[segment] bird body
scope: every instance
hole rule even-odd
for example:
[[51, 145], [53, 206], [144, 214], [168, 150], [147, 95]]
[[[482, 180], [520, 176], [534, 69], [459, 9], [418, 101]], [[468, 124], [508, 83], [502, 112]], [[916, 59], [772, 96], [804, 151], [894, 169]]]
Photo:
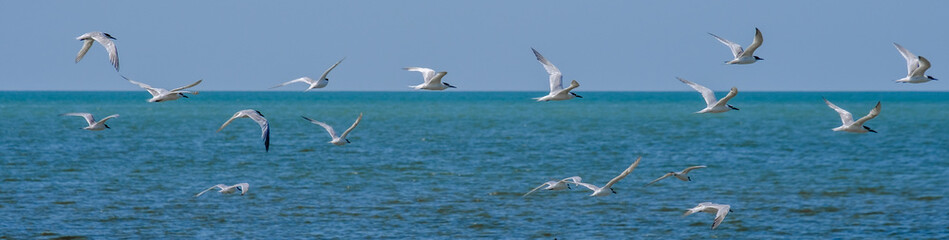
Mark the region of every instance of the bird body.
[[898, 50], [907, 62], [907, 68], [908, 72], [906, 77], [896, 80], [896, 82], [905, 83], [923, 83], [938, 79], [928, 75], [925, 75], [925, 71], [931, 67], [931, 63], [925, 58], [921, 56], [917, 56], [906, 49], [897, 43], [893, 43]]
[[739, 109], [727, 103], [730, 99], [736, 96], [738, 92], [737, 88], [732, 87], [728, 94], [720, 100], [716, 100], [715, 94], [711, 89], [687, 80], [680, 78], [676, 78], [691, 87], [702, 94], [703, 97], [707, 104], [707, 107], [695, 113], [719, 113], [726, 112], [732, 110], [739, 110]]
[[534, 98], [538, 101], [554, 101], [574, 99], [575, 97], [584, 98], [570, 91], [580, 86], [576, 80], [572, 80], [570, 84], [567, 88], [564, 88], [562, 84], [562, 74], [559, 69], [542, 56], [539, 52], [532, 48], [533, 53], [539, 62], [543, 65], [549, 76], [550, 91], [548, 95], [542, 97]]
[[150, 85], [132, 80], [124, 76], [121, 76], [130, 82], [130, 83], [135, 84], [144, 89], [148, 91], [153, 97], [147, 100], [149, 102], [158, 102], [171, 101], [179, 99], [183, 97], [188, 98], [184, 93], [190, 93], [197, 94], [197, 92], [187, 91], [183, 90], [185, 89], [193, 87], [201, 83], [203, 80], [199, 80], [191, 84], [170, 90], [171, 91], [161, 88], [155, 88], [150, 86]]
[[238, 118], [249, 118], [255, 121], [260, 126], [262, 130], [262, 134], [261, 138], [264, 143], [265, 147], [265, 151], [269, 151], [270, 135], [269, 124], [267, 120], [259, 111], [252, 109], [246, 109], [237, 112], [220, 127], [216, 132], [219, 132], [228, 125], [234, 120]]
[[611, 195], [616, 193], [612, 188], [612, 186], [630, 174], [635, 168], [639, 164], [642, 157], [640, 157], [619, 175], [615, 177], [602, 187], [598, 187], [594, 185], [588, 183], [576, 182], [577, 185], [586, 187], [594, 192], [589, 196], [595, 197], [599, 197]]
[[729, 47], [733, 55], [734, 59], [724, 62], [727, 64], [750, 64], [763, 59], [757, 56], [754, 56], [754, 52], [763, 42], [763, 38], [760, 30], [756, 27], [756, 33], [753, 42], [749, 45], [747, 49], [744, 49], [738, 44], [717, 36], [711, 33], [708, 33], [715, 38], [723, 44]]
[[314, 120], [304, 116], [300, 116], [314, 124], [320, 125], [328, 132], [332, 139], [329, 143], [334, 145], [341, 146], [345, 145], [351, 142], [346, 138], [348, 134], [360, 123], [363, 115], [361, 112], [356, 121], [345, 131], [341, 135], [337, 135], [334, 129], [326, 123]]
[[446, 82], [442, 82], [442, 78], [448, 73], [446, 72], [435, 72], [433, 69], [420, 67], [406, 67], [408, 68], [403, 68], [404, 70], [411, 71], [421, 72], [423, 77], [424, 82], [418, 85], [410, 86], [409, 87], [419, 90], [423, 89], [426, 90], [443, 90], [449, 88], [457, 88], [453, 86]]
[[678, 172], [670, 172], [646, 184], [647, 185], [649, 185], [661, 180], [667, 178], [671, 176], [683, 181], [691, 181], [691, 177], [687, 175], [690, 171], [701, 168], [705, 168], [707, 166], [702, 165], [700, 166], [692, 166]]
[[836, 131], [842, 131], [856, 133], [865, 133], [870, 132], [876, 133], [878, 132], [862, 124], [874, 118], [880, 114], [881, 108], [881, 102], [878, 102], [874, 108], [865, 116], [855, 121], [854, 121], [851, 113], [837, 106], [824, 98], [825, 103], [831, 108], [835, 110], [839, 115], [842, 121], [842, 125], [831, 130]]
[[694, 213], [701, 212], [715, 214], [716, 216], [711, 226], [711, 230], [717, 228], [722, 222], [727, 214], [732, 211], [730, 209], [730, 205], [719, 204], [715, 204], [710, 202], [705, 202], [697, 204], [697, 206], [686, 211], [683, 215], [683, 217]]
[[88, 113], [64, 113], [59, 116], [77, 116], [82, 117], [87, 121], [88, 126], [81, 129], [93, 131], [98, 131], [110, 128], [110, 127], [104, 123], [108, 120], [119, 116], [118, 114], [114, 114], [106, 117], [97, 121], [95, 119], [92, 114]]
[[324, 72], [319, 78], [319, 80], [315, 80], [311, 78], [307, 77], [303, 77], [299, 78], [279, 84], [275, 86], [271, 87], [271, 89], [283, 86], [294, 83], [301, 82], [309, 85], [309, 87], [303, 91], [306, 92], [318, 88], [322, 88], [328, 85], [329, 80], [328, 75], [331, 71], [341, 63], [346, 58], [343, 58], [326, 70]]
[[240, 191], [240, 195], [244, 195], [249, 189], [249, 183], [239, 183], [234, 185], [229, 186], [222, 184], [218, 184], [207, 189], [195, 195], [194, 197], [198, 197], [211, 190], [215, 188], [219, 188], [219, 192], [223, 194], [231, 194]]

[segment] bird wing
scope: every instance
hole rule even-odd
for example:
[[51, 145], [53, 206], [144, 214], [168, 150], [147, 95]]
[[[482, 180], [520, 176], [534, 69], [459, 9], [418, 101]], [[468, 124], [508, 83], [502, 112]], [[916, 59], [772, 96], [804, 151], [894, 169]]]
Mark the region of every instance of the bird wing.
[[728, 205], [717, 205], [713, 207], [718, 210], [717, 211], [716, 216], [713, 223], [710, 229], [714, 229], [718, 227], [723, 221], [725, 217], [729, 212], [730, 206]]
[[856, 124], [863, 125], [865, 122], [878, 116], [881, 110], [881, 104], [879, 101], [874, 108], [865, 116], [859, 119], [855, 122], [854, 123]]
[[363, 116], [363, 115], [361, 112], [359, 116], [356, 120], [350, 127], [339, 136], [342, 139], [346, 139], [346, 136], [360, 123]]
[[711, 33], [707, 33], [714, 37], [723, 44], [724, 44], [729, 47], [732, 52], [733, 56], [737, 58], [740, 55], [744, 52], [743, 48], [738, 44], [725, 39]]
[[931, 65], [929, 61], [925, 58], [919, 55], [918, 60], [918, 67], [911, 72], [910, 72], [909, 76], [915, 77], [919, 77], [924, 76], [925, 71], [929, 69]]
[[218, 188], [223, 189], [227, 187], [226, 185], [221, 184], [217, 184], [217, 185], [210, 187], [203, 191], [202, 191], [194, 196], [194, 197], [198, 197], [211, 190], [215, 188]]
[[721, 99], [718, 100], [715, 104], [715, 106], [721, 106], [726, 105], [729, 100], [737, 95], [738, 91], [736, 87], [732, 87], [727, 95]]
[[423, 76], [423, 81], [428, 84], [435, 75], [435, 71], [434, 70], [429, 68], [415, 67], [406, 67], [408, 68], [403, 68], [404, 70], [411, 71], [421, 72]]
[[231, 187], [240, 187], [241, 193], [241, 195], [247, 194], [246, 193], [249, 189], [249, 184], [247, 183], [240, 183], [233, 186]]
[[582, 182], [582, 178], [578, 176], [573, 176], [571, 177], [565, 178], [559, 181], [560, 182], [572, 181], [573, 183], [577, 184]]
[[[270, 135], [269, 123], [265, 117], [258, 111], [254, 110], [250, 110], [247, 115], [253, 120], [261, 127], [262, 133], [261, 138], [265, 145], [265, 151], [269, 151], [270, 138], [269, 133]], [[247, 111], [249, 110], [244, 110]]]
[[685, 212], [682, 216], [687, 216], [694, 213], [703, 211], [704, 210], [710, 206], [708, 205], [712, 203], [710, 202], [702, 202], [704, 203], [699, 203], [697, 206], [690, 209]]
[[760, 47], [763, 42], [763, 38], [761, 32], [756, 27], [756, 33], [753, 42], [748, 47], [748, 48], [743, 51], [740, 55], [743, 57], [749, 57], [753, 56], [755, 50], [759, 47]]
[[344, 56], [344, 58], [340, 60], [336, 63], [326, 70], [324, 72], [320, 77], [319, 79], [321, 80], [326, 79], [331, 70], [332, 70], [340, 64], [345, 58]]
[[843, 109], [832, 103], [825, 98], [824, 99], [825, 103], [839, 114], [843, 125], [849, 125], [853, 123], [854, 122], [851, 113]]
[[604, 184], [603, 188], [609, 188], [616, 183], [624, 178], [631, 173], [634, 169], [639, 164], [642, 157], [641, 156], [633, 163], [619, 175], [611, 180], [605, 185]]
[[708, 166], [703, 165], [699, 165], [701, 166], [693, 166], [686, 168], [680, 172], [682, 173], [680, 174], [686, 174], [692, 170], [701, 168], [705, 168]]
[[201, 83], [204, 80], [199, 80], [191, 84], [177, 88], [171, 90], [171, 92], [175, 92], [189, 88], [193, 87]]
[[717, 102], [714, 93], [711, 89], [708, 88], [690, 81], [680, 78], [677, 77], [677, 79], [684, 83], [688, 85], [697, 91], [701, 93], [708, 106], [714, 106]]
[[545, 58], [537, 51], [535, 49], [531, 48], [534, 54], [538, 61], [542, 64], [549, 75], [550, 88], [550, 92], [552, 93], [563, 89], [562, 82], [562, 74], [560, 70]]
[[674, 174], [671, 172], [669, 173], [667, 173], [660, 177], [644, 185], [650, 185], [656, 182], [671, 176]]
[[592, 184], [580, 182], [575, 183], [580, 186], [586, 187], [587, 188], [595, 192], [596, 191], [602, 188], [596, 186]]
[[580, 86], [578, 82], [576, 80], [572, 80], [569, 87], [565, 88], [564, 90], [568, 92]]
[[239, 111], [236, 113], [223, 124], [217, 131], [218, 132], [219, 132], [225, 127], [231, 123], [231, 122], [237, 118], [241, 117], [245, 116], [244, 115], [243, 111]]
[[911, 75], [915, 69], [919, 67], [919, 62], [918, 57], [900, 45], [896, 43], [893, 43], [900, 53], [903, 56], [907, 63], [907, 71], [908, 69], [907, 75]]
[[133, 84], [137, 85], [142, 88], [148, 91], [153, 97], [158, 96], [162, 93], [161, 92], [147, 84], [135, 81], [128, 78], [123, 75], [119, 75], [121, 76], [128, 81]]
[[92, 114], [88, 113], [62, 113], [64, 114], [60, 114], [60, 116], [78, 116], [83, 117], [86, 121], [88, 125], [92, 125], [96, 123], [96, 122]]
[[323, 122], [318, 121], [308, 118], [304, 116], [300, 116], [302, 117], [306, 120], [310, 121], [311, 123], [316, 124], [321, 126], [330, 134], [331, 138], [337, 138], [337, 136], [333, 128], [327, 124]]
[[313, 84], [314, 80], [308, 77], [303, 77], [296, 79], [285, 82], [277, 85], [270, 88], [271, 89], [283, 86], [294, 83], [299, 82], [305, 83], [309, 85]]
[[103, 118], [96, 122], [97, 124], [99, 123], [103, 123], [108, 120], [112, 118], [118, 117], [120, 115], [118, 114], [114, 114], [109, 116], [108, 116], [104, 118]]
[[95, 34], [91, 36], [93, 39], [105, 48], [109, 55], [110, 61], [118, 72], [119, 69], [119, 61], [116, 47], [114, 43], [111, 39], [100, 33], [101, 34]]
[[77, 63], [81, 60], [91, 47], [93, 44], [94, 40], [90, 39], [86, 39], [84, 40], [83, 41], [83, 45], [79, 52], [78, 53], [76, 58], [75, 61]]
[[537, 187], [533, 188], [532, 190], [528, 192], [521, 196], [524, 197], [525, 197], [534, 192], [544, 187], [545, 186], [549, 185], [552, 182], [550, 181], [542, 184]]

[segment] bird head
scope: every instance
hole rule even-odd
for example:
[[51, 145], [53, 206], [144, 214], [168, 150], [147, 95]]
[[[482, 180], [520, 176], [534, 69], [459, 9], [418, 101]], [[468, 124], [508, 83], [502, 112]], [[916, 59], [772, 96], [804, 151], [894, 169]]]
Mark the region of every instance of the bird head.
[[734, 110], [741, 110], [729, 104], [727, 104], [725, 105]]

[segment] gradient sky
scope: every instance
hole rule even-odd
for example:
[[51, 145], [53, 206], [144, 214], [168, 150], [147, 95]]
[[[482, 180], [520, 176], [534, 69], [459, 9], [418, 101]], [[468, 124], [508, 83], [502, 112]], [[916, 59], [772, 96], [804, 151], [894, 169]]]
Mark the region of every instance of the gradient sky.
[[[268, 87], [303, 76], [317, 77], [328, 67], [344, 56], [346, 60], [330, 74], [330, 86], [316, 91], [405, 91], [422, 80], [420, 73], [403, 71], [402, 67], [419, 66], [449, 72], [443, 80], [459, 87], [448, 91], [548, 91], [547, 74], [529, 50], [534, 47], [564, 73], [565, 82], [575, 78], [582, 86], [575, 92], [592, 91], [693, 91], [674, 77], [682, 77], [722, 92], [733, 86], [745, 91], [948, 91], [949, 83], [949, 29], [944, 18], [949, 1], [463, 1], [29, 1], [0, 1], [0, 29], [7, 33], [0, 40], [0, 90], [142, 90], [122, 79], [119, 75], [168, 89], [205, 79], [195, 90], [277, 91]], [[74, 38], [89, 31], [104, 31], [116, 37], [122, 72], [115, 73], [103, 48], [96, 44], [80, 63], [73, 61], [82, 44]], [[724, 65], [732, 56], [727, 48], [706, 33], [712, 33], [746, 46], [752, 41], [755, 26], [762, 30], [765, 43], [755, 53], [766, 60], [750, 65]], [[933, 63], [927, 74], [944, 80], [920, 84], [898, 84], [893, 81], [906, 75], [905, 61], [891, 43], [896, 42]], [[276, 90], [302, 91], [306, 86], [297, 83]]]

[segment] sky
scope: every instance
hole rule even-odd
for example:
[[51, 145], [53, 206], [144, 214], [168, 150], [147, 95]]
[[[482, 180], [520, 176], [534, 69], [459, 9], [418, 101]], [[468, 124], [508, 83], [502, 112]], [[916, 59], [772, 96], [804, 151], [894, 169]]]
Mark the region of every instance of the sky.
[[[565, 84], [574, 79], [582, 85], [574, 92], [593, 91], [693, 91], [674, 77], [681, 77], [722, 92], [733, 86], [742, 91], [949, 91], [949, 29], [944, 18], [949, 1], [432, 1], [0, 1], [0, 29], [7, 33], [0, 40], [0, 91], [23, 90], [87, 91], [141, 91], [119, 75], [169, 90], [201, 79], [205, 80], [193, 90], [212, 91], [303, 91], [307, 86], [299, 83], [271, 90], [271, 86], [303, 76], [315, 78], [339, 59], [346, 58], [330, 75], [329, 86], [315, 91], [414, 91], [406, 86], [421, 83], [421, 74], [401, 69], [416, 66], [449, 72], [442, 80], [458, 87], [447, 91], [548, 91], [548, 75], [532, 54], [532, 46], [563, 72]], [[906, 75], [906, 62], [891, 43], [896, 42], [933, 63], [927, 74], [944, 80], [918, 84], [898, 84], [893, 81]], [[725, 65], [732, 57], [728, 48], [707, 34], [712, 33], [745, 46], [751, 43], [756, 26], [763, 32], [764, 42], [755, 54], [766, 60], [749, 65]], [[83, 43], [74, 38], [91, 31], [103, 31], [115, 37], [122, 71], [118, 72], [110, 65], [106, 51], [97, 43], [78, 64], [73, 61]]]

